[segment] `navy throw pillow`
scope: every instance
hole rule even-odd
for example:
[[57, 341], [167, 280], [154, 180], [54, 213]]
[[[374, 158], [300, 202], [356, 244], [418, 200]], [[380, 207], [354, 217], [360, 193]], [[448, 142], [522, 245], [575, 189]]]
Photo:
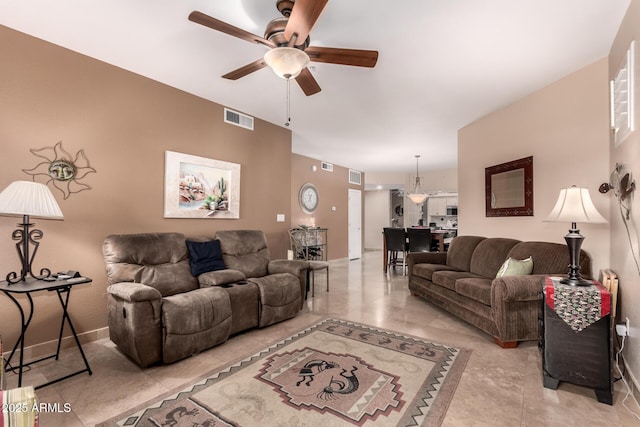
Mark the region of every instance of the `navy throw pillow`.
[[212, 271], [224, 269], [225, 267], [222, 257], [220, 241], [218, 240], [205, 241], [207, 242], [185, 241], [189, 250], [190, 264], [192, 275], [196, 277], [204, 273]]

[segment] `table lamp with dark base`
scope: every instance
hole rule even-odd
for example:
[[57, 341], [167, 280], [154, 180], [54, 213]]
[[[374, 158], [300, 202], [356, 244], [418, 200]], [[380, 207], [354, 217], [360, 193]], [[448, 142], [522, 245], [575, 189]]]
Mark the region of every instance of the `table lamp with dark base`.
[[580, 270], [580, 250], [584, 237], [577, 228], [577, 222], [596, 223], [606, 223], [606, 219], [602, 217], [593, 204], [590, 197], [588, 189], [573, 186], [562, 190], [561, 191], [555, 206], [550, 214], [544, 221], [555, 222], [571, 222], [571, 228], [565, 238], [569, 252], [570, 260], [568, 276], [559, 282], [573, 286], [587, 286], [592, 284], [592, 281], [586, 280], [581, 277]]

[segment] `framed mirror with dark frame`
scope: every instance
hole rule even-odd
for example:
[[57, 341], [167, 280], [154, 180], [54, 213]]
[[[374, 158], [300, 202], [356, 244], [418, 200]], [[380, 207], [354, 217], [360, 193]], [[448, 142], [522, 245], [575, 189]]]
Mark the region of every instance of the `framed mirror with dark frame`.
[[485, 191], [486, 217], [533, 216], [533, 155], [525, 158], [520, 159], [485, 168]]

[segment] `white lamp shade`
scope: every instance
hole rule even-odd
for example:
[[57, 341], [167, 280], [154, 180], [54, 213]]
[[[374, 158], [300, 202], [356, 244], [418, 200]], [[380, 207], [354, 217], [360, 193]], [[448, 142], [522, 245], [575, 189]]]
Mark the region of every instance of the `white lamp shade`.
[[280, 77], [286, 79], [294, 78], [298, 76], [302, 70], [306, 67], [309, 62], [309, 56], [303, 51], [299, 49], [291, 47], [279, 47], [269, 50], [264, 56], [264, 62]]
[[562, 189], [555, 206], [549, 215], [544, 221], [553, 222], [590, 223], [606, 223], [607, 221], [596, 209], [590, 197], [588, 189], [584, 188], [580, 188], [573, 186], [573, 187]]
[[44, 184], [36, 182], [26, 181], [15, 181], [5, 188], [0, 194], [0, 215], [5, 216], [20, 216], [27, 215], [40, 218], [55, 219], [63, 219], [63, 215], [59, 206], [49, 188]]
[[421, 204], [422, 203], [427, 199], [428, 195], [424, 193], [411, 193], [413, 194], [408, 194], [407, 197], [413, 202], [417, 204]]

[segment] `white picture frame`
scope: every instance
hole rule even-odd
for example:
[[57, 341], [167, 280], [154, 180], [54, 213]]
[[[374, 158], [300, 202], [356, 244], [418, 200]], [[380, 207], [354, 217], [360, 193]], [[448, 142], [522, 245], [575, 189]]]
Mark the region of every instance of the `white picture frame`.
[[171, 151], [165, 151], [164, 215], [165, 218], [227, 219], [240, 219], [240, 172], [241, 168], [239, 164]]

